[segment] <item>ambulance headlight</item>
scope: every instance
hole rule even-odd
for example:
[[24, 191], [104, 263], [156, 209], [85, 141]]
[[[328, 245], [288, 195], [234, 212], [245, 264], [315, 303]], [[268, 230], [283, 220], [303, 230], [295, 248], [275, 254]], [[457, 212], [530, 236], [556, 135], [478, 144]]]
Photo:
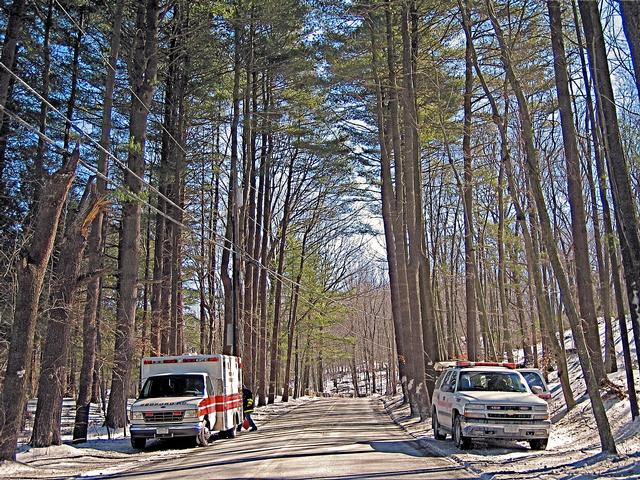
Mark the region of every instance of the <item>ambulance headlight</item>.
[[143, 420], [144, 418], [144, 416], [143, 412], [139, 411], [133, 411], [132, 410], [131, 415], [132, 420]]
[[195, 418], [199, 417], [198, 411], [199, 410], [195, 409], [184, 410], [184, 418]]

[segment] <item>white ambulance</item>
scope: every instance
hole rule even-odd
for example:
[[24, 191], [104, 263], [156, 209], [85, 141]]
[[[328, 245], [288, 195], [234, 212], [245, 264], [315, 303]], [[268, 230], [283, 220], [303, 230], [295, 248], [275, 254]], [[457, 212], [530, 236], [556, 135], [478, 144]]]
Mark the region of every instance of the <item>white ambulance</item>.
[[239, 357], [224, 355], [182, 355], [180, 356], [146, 357], [142, 359], [140, 368], [141, 388], [139, 397], [131, 407], [131, 423], [130, 427], [131, 443], [134, 448], [141, 449], [145, 447], [147, 439], [158, 438], [191, 437], [198, 445], [205, 446], [214, 433], [218, 432], [221, 437], [232, 438], [243, 421], [242, 376], [242, 365]]

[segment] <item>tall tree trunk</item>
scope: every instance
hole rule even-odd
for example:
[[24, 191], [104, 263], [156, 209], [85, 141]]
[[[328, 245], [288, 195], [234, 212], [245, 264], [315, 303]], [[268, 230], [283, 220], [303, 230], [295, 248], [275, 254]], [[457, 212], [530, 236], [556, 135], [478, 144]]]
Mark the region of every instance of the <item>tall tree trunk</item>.
[[564, 44], [562, 36], [562, 18], [559, 0], [547, 0], [550, 21], [552, 50], [554, 58], [554, 68], [563, 139], [567, 176], [568, 198], [570, 207], [574, 257], [576, 266], [576, 281], [582, 326], [589, 349], [589, 354], [596, 379], [600, 384], [607, 378], [605, 373], [593, 292], [592, 275], [587, 238], [585, 209], [582, 188], [580, 162], [574, 125]]
[[[264, 167], [265, 177], [262, 223], [262, 240], [260, 261], [263, 266], [260, 270], [259, 286], [260, 322], [259, 330], [258, 363], [257, 373], [258, 379], [258, 406], [262, 406], [267, 405], [267, 321], [269, 308], [268, 297], [268, 274], [267, 270], [264, 266], [268, 265], [270, 260], [269, 251], [269, 244], [271, 220], [271, 158], [273, 145], [271, 134], [268, 134], [266, 139], [267, 143], [267, 148], [264, 159], [265, 163]], [[270, 95], [270, 89], [271, 85], [268, 85], [266, 95]]]
[[14, 319], [3, 388], [0, 394], [0, 460], [14, 460], [18, 437], [27, 399], [28, 380], [31, 374], [33, 347], [39, 302], [47, 266], [52, 253], [57, 228], [64, 203], [74, 178], [79, 158], [79, 150], [77, 147], [73, 154], [65, 159], [61, 168], [45, 180], [42, 197], [32, 221], [30, 240], [22, 250], [16, 266], [17, 290]]
[[297, 150], [291, 156], [288, 167], [287, 174], [287, 183], [284, 201], [284, 210], [279, 233], [279, 241], [278, 262], [275, 283], [274, 306], [274, 315], [271, 340], [270, 369], [268, 399], [269, 404], [274, 403], [277, 394], [276, 389], [276, 381], [279, 365], [279, 343], [282, 294], [282, 286], [283, 282], [282, 277], [284, 270], [285, 251], [287, 240], [287, 231], [290, 218], [293, 175], [293, 168], [297, 154]]
[[[239, 320], [237, 283], [236, 279], [239, 274], [235, 269], [238, 262], [238, 256], [236, 252], [239, 246], [237, 243], [238, 217], [238, 128], [240, 113], [240, 94], [239, 96], [241, 67], [240, 61], [241, 33], [239, 25], [234, 25], [234, 69], [232, 119], [230, 131], [231, 143], [231, 159], [229, 183], [229, 194], [227, 204], [227, 223], [225, 235], [225, 248], [222, 253], [221, 274], [224, 290], [224, 344], [223, 353], [229, 355], [239, 355], [238, 332]], [[231, 258], [231, 276], [229, 272], [229, 262]]]
[[[123, 428], [127, 423], [126, 403], [128, 398], [133, 356], [133, 331], [137, 302], [138, 267], [140, 243], [141, 206], [137, 200], [128, 199], [122, 202], [122, 219], [119, 243], [119, 269], [117, 311], [117, 323], [115, 335], [114, 360], [110, 398], [105, 423], [111, 428]], [[129, 67], [133, 93], [131, 100], [130, 137], [130, 146], [128, 154], [128, 170], [125, 176], [126, 187], [131, 195], [138, 196], [142, 189], [142, 179], [145, 169], [144, 152], [148, 115], [155, 88], [158, 62], [157, 51], [158, 19], [159, 8], [158, 0], [147, 0], [138, 4], [136, 18], [136, 35], [132, 49], [133, 55]]]
[[636, 418], [639, 412], [635, 384], [625, 312], [625, 308], [619, 271], [620, 267], [618, 258], [617, 245], [614, 237], [610, 206], [607, 193], [605, 168], [603, 157], [605, 153], [604, 144], [602, 140], [603, 132], [598, 127], [598, 123], [602, 126], [601, 108], [598, 108], [598, 121], [597, 123], [591, 93], [591, 83], [589, 79], [579, 23], [578, 18], [578, 12], [575, 1], [571, 2], [579, 49], [583, 80], [585, 85], [590, 131], [594, 152], [599, 193], [602, 206], [605, 236], [610, 262], [610, 271], [612, 275], [617, 313], [622, 343], [623, 354], [629, 399], [632, 418]]
[[419, 145], [417, 127], [417, 113], [415, 100], [412, 41], [409, 31], [411, 19], [412, 6], [404, 5], [401, 12], [402, 56], [403, 81], [402, 90], [403, 117], [405, 146], [401, 160], [404, 164], [405, 178], [405, 187], [407, 247], [406, 269], [409, 315], [407, 319], [409, 323], [408, 327], [410, 332], [411, 356], [409, 363], [412, 374], [408, 384], [409, 398], [413, 397], [412, 414], [420, 416], [421, 420], [425, 420], [430, 414], [430, 401], [425, 382], [424, 353], [424, 342], [422, 329], [421, 302], [419, 287], [420, 277], [419, 273], [421, 258], [424, 254], [422, 250], [423, 240], [419, 235], [422, 216], [421, 188], [422, 182], [421, 175]]
[[[25, 12], [26, 0], [14, 0], [8, 10], [8, 16], [7, 25], [4, 36], [4, 41], [0, 58], [0, 62], [4, 66], [0, 70], [0, 126], [3, 122], [4, 118], [4, 108], [7, 104], [12, 76], [11, 72], [15, 66], [15, 62], [17, 51], [16, 46], [21, 36], [25, 17]], [[0, 174], [3, 173], [3, 165], [0, 165]]]
[[40, 193], [41, 183], [45, 173], [44, 164], [46, 141], [42, 135], [45, 135], [47, 127], [47, 118], [50, 83], [50, 73], [51, 59], [50, 42], [53, 11], [53, 0], [49, 0], [43, 34], [42, 57], [43, 61], [41, 95], [44, 99], [40, 104], [39, 131], [42, 134], [38, 139], [33, 169], [33, 177], [36, 182], [32, 201], [37, 202]]
[[604, 133], [604, 145], [607, 152], [609, 178], [617, 222], [617, 229], [627, 290], [631, 322], [633, 329], [637, 356], [640, 361], [640, 233], [636, 207], [636, 199], [631, 188], [629, 172], [622, 145], [613, 90], [599, 11], [597, 3], [583, 0], [578, 0], [584, 31], [589, 62], [594, 80], [597, 104], [601, 114], [601, 128]]
[[540, 223], [542, 236], [555, 275], [559, 285], [564, 306], [571, 325], [582, 369], [584, 374], [591, 403], [597, 425], [603, 451], [610, 453], [616, 453], [615, 443], [600, 394], [598, 382], [591, 365], [591, 361], [579, 318], [573, 299], [569, 283], [558, 253], [540, 182], [538, 155], [534, 142], [533, 126], [527, 101], [511, 62], [511, 52], [505, 41], [502, 29], [496, 17], [493, 5], [491, 0], [486, 0], [488, 13], [501, 50], [501, 59], [510, 85], [513, 90], [517, 100], [520, 117], [522, 134], [524, 143], [526, 171], [530, 181]]
[[620, 5], [623, 27], [627, 41], [631, 54], [631, 58], [635, 76], [635, 81], [639, 96], [640, 98], [640, 3], [636, 0], [618, 0]]
[[[544, 295], [541, 276], [538, 249], [534, 248], [532, 236], [527, 227], [525, 211], [520, 203], [512, 163], [507, 132], [507, 115], [508, 103], [505, 107], [505, 114], [501, 116], [495, 97], [487, 84], [478, 62], [474, 46], [471, 41], [471, 51], [473, 63], [479, 80], [491, 107], [493, 120], [499, 133], [501, 142], [501, 160], [504, 166], [508, 185], [516, 212], [516, 216], [519, 220], [522, 228], [529, 273], [529, 285], [535, 284], [538, 313], [542, 323], [551, 325], [551, 313], [548, 298]], [[563, 393], [568, 410], [575, 405], [569, 379], [566, 358], [562, 349], [554, 337], [552, 346], [558, 367], [558, 372], [563, 388]], [[466, 20], [463, 24], [466, 38], [471, 40], [471, 29], [469, 8], [466, 8]], [[533, 344], [533, 352], [528, 355], [533, 357], [534, 363], [537, 367], [537, 342], [535, 338], [535, 325], [532, 325]], [[521, 303], [521, 295], [517, 293], [519, 315], [521, 324], [521, 329], [524, 333], [523, 309]]]
[[407, 378], [405, 356], [406, 341], [403, 320], [400, 310], [400, 293], [398, 281], [398, 260], [396, 252], [396, 235], [394, 219], [397, 215], [394, 202], [395, 195], [391, 171], [391, 148], [389, 138], [390, 133], [384, 112], [385, 94], [382, 88], [382, 80], [377, 67], [379, 62], [377, 52], [376, 26], [375, 19], [369, 19], [369, 25], [371, 32], [372, 67], [376, 86], [376, 110], [378, 125], [378, 139], [381, 151], [381, 195], [382, 213], [386, 247], [386, 254], [390, 288], [392, 315], [396, 344], [396, 352], [401, 381], [406, 402], [406, 384]]
[[[475, 255], [473, 227], [473, 215], [472, 210], [473, 206], [471, 140], [471, 127], [472, 123], [471, 116], [471, 98], [473, 91], [472, 52], [472, 38], [467, 35], [465, 51], [465, 78], [464, 99], [463, 103], [464, 109], [463, 144], [464, 170], [463, 198], [464, 226], [465, 271], [466, 333], [467, 355], [468, 360], [474, 361], [478, 359], [477, 342], [476, 334], [477, 330], [476, 296], [479, 293], [475, 291]], [[468, 0], [465, 0], [466, 4], [462, 10], [464, 23], [469, 22], [468, 15]], [[487, 346], [485, 343], [485, 353]]]
[[72, 312], [76, 295], [80, 271], [90, 225], [99, 212], [101, 205], [96, 197], [94, 184], [90, 182], [86, 189], [72, 224], [67, 226], [64, 236], [60, 244], [60, 253], [54, 268], [54, 281], [56, 285], [52, 292], [51, 304], [52, 308], [50, 312], [38, 386], [38, 398], [31, 443], [35, 447], [44, 447], [61, 444], [61, 416], [66, 377], [65, 370], [71, 342]]

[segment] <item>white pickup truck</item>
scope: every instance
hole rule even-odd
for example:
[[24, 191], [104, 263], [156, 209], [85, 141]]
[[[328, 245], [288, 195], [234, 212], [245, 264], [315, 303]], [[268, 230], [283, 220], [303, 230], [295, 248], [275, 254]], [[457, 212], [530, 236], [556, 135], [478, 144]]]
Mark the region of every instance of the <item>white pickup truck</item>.
[[134, 448], [140, 449], [145, 447], [147, 439], [184, 437], [193, 439], [197, 444], [203, 446], [207, 445], [214, 432], [220, 432], [221, 436], [232, 437], [236, 436], [236, 428], [241, 425], [243, 420], [242, 397], [242, 375], [241, 362], [238, 357], [223, 355], [183, 355], [179, 356], [149, 357], [142, 359], [140, 368], [141, 388], [139, 397], [131, 407], [131, 443]]
[[436, 383], [433, 395], [432, 410], [432, 422], [434, 437], [438, 440], [444, 440], [447, 434], [451, 434], [457, 447], [461, 449], [469, 449], [474, 438], [524, 440], [529, 442], [532, 449], [543, 450], [547, 446], [550, 429], [549, 413], [547, 402], [537, 397], [539, 387], [534, 387], [532, 391], [523, 377], [515, 368], [515, 364], [487, 362], [456, 362], [444, 370]]

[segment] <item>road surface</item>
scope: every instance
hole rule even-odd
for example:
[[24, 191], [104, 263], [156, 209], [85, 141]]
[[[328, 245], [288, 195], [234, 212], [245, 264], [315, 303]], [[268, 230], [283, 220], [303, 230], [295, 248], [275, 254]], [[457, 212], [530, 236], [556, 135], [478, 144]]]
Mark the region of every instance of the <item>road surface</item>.
[[157, 479], [237, 479], [241, 478], [328, 479], [392, 478], [405, 479], [411, 478], [442, 479], [471, 478], [468, 473], [456, 464], [422, 449], [416, 442], [393, 423], [377, 401], [369, 399], [332, 399], [327, 398], [304, 404], [285, 415], [277, 417], [255, 432], [244, 432], [235, 439], [216, 440], [209, 447], [190, 450], [182, 457], [150, 463], [141, 468], [113, 475], [104, 475], [98, 478]]

